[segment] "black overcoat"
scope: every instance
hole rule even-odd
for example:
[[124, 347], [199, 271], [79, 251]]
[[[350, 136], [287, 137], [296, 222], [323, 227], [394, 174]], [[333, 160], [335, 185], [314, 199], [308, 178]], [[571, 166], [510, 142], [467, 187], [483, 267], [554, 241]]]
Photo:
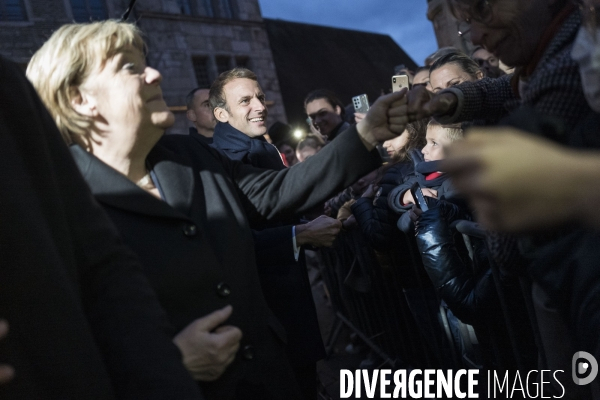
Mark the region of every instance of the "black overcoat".
[[233, 305], [233, 314], [228, 323], [239, 327], [244, 332], [239, 354], [220, 379], [215, 382], [201, 385], [207, 398], [222, 400], [234, 397], [236, 388], [251, 385], [264, 385], [275, 399], [292, 399], [298, 390], [284, 352], [285, 332], [266, 305], [258, 278], [252, 237], [246, 214], [271, 219], [286, 217], [307, 210], [381, 164], [377, 151], [367, 152], [355, 129], [350, 129], [318, 154], [299, 166], [281, 171], [264, 170], [229, 159], [208, 146], [187, 136], [171, 135], [163, 137], [146, 159], [165, 201], [161, 201], [142, 190], [124, 176], [78, 146], [71, 147], [75, 160], [96, 198], [104, 207], [121, 232], [126, 242], [140, 257], [145, 270], [173, 324], [180, 330], [194, 320], [228, 304]]
[[20, 67], [0, 58], [0, 317], [9, 320], [10, 334], [0, 342], [0, 362], [12, 365], [16, 372], [14, 380], [0, 387], [0, 399], [56, 399], [65, 400], [96, 399], [200, 399], [200, 392], [181, 362], [181, 354], [171, 340], [171, 327], [134, 254], [124, 246], [114, 226], [93, 197], [78, 171], [52, 119]]

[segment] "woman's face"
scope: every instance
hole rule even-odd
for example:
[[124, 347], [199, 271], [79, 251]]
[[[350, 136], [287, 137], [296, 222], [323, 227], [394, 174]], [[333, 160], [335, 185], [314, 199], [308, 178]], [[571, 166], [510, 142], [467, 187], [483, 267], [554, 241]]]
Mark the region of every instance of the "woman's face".
[[393, 139], [383, 142], [383, 146], [386, 150], [389, 157], [394, 157], [406, 144], [408, 140], [408, 132], [406, 129], [401, 135]]
[[436, 93], [442, 90], [459, 84], [465, 82], [478, 80], [474, 78], [466, 72], [455, 63], [444, 64], [442, 67], [436, 69], [430, 73], [430, 85], [434, 93]]
[[162, 77], [158, 71], [146, 65], [144, 56], [140, 51], [132, 47], [128, 47], [111, 58], [107, 60], [103, 68], [93, 72], [79, 88], [81, 96], [78, 111], [82, 109], [90, 114], [94, 122], [94, 131], [102, 136], [112, 132], [118, 132], [122, 141], [137, 141], [141, 139], [158, 140], [166, 128], [170, 127], [174, 121], [174, 117], [163, 99], [160, 84]]

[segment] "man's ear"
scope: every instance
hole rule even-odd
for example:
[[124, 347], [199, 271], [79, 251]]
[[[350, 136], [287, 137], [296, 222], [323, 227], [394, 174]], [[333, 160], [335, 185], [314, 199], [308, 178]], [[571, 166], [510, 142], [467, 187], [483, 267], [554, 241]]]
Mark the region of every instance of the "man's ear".
[[98, 115], [95, 98], [84, 91], [82, 91], [77, 88], [73, 88], [70, 103], [74, 110], [79, 114], [89, 117], [94, 117]]
[[197, 118], [195, 113], [194, 110], [190, 110], [192, 109], [188, 110], [187, 109], [186, 115], [187, 119], [193, 122], [196, 122]]
[[338, 104], [337, 106], [336, 104], [335, 109], [336, 114], [341, 116], [341, 112], [342, 112], [341, 108]]
[[219, 107], [216, 107], [213, 112], [216, 119], [219, 121], [223, 123], [227, 123], [229, 120], [229, 116], [230, 118], [229, 112], [223, 108]]

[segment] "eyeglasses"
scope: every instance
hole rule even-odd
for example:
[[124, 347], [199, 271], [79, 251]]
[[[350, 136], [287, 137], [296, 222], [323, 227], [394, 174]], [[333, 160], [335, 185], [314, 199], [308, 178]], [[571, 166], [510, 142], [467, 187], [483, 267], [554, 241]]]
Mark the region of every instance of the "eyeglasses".
[[[471, 4], [466, 4], [461, 1], [452, 3], [454, 14], [458, 19], [469, 24], [473, 21], [485, 24], [487, 24], [491, 22], [493, 18], [493, 8], [492, 6], [493, 0], [477, 0], [469, 2]], [[467, 33], [464, 31], [461, 36]]]

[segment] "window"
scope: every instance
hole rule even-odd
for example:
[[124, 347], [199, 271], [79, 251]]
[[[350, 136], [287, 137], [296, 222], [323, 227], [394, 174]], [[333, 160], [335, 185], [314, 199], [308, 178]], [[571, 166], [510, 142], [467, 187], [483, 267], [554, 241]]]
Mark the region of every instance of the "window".
[[192, 57], [193, 66], [197, 82], [197, 86], [205, 88], [210, 87], [211, 84], [208, 71], [208, 59], [205, 57]]
[[204, 16], [213, 18], [215, 14], [214, 12], [214, 8], [212, 2], [212, 0], [201, 0], [202, 11], [204, 12], [200, 13]]
[[217, 11], [218, 17], [228, 19], [233, 19], [235, 14], [233, 5], [231, 0], [213, 0], [214, 7]]
[[178, 4], [181, 14], [188, 15], [192, 15], [192, 7], [190, 3], [190, 0], [178, 0]]
[[71, 0], [71, 4], [73, 17], [76, 22], [88, 22], [91, 20], [95, 21], [108, 19], [108, 17], [105, 5], [103, 0]]
[[230, 19], [234, 18], [232, 5], [230, 0], [219, 0], [220, 6], [220, 17]]
[[230, 57], [228, 56], [217, 56], [216, 59], [217, 70], [219, 74], [223, 72], [227, 71], [231, 69]]
[[249, 69], [249, 58], [245, 56], [239, 56], [235, 58], [236, 66], [238, 67], [245, 68]]
[[0, 0], [0, 21], [23, 21], [27, 20], [25, 11], [24, 6], [21, 0]]

